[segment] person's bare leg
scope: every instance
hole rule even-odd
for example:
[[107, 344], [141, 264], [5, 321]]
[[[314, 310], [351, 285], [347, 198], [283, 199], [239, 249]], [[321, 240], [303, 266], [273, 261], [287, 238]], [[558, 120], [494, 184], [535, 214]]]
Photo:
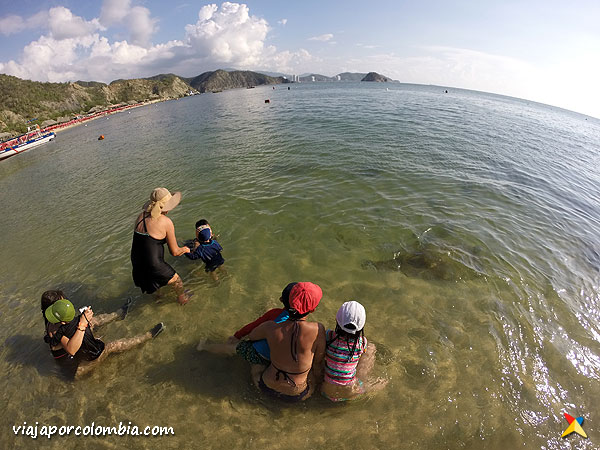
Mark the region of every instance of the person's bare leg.
[[130, 338], [125, 338], [106, 343], [103, 351], [98, 358], [92, 361], [80, 363], [76, 373], [75, 378], [79, 378], [88, 373], [101, 363], [108, 355], [125, 351], [133, 348], [157, 336], [164, 328], [164, 324], [158, 324], [149, 331], [141, 335]]
[[387, 385], [389, 380], [384, 378], [375, 378], [369, 379], [364, 381], [361, 390], [366, 393], [367, 392], [373, 392], [378, 391], [382, 389]]
[[369, 375], [374, 366], [375, 361], [376, 347], [374, 343], [369, 343], [365, 352], [360, 359], [357, 368], [357, 376], [363, 383], [362, 387], [356, 386], [357, 389], [363, 392], [373, 392], [384, 388], [387, 384], [388, 380], [384, 378], [369, 379]]
[[91, 371], [98, 365], [99, 361], [102, 357], [101, 353], [100, 357], [95, 360], [92, 361], [88, 361], [80, 363], [77, 369], [75, 376], [76, 379], [78, 379], [85, 375]]
[[375, 360], [376, 348], [375, 344], [369, 342], [366, 350], [363, 355], [361, 355], [359, 362], [357, 366], [357, 376], [362, 380], [366, 380], [369, 374], [374, 366]]
[[129, 297], [124, 305], [122, 306], [116, 311], [112, 313], [100, 314], [94, 315], [91, 319], [90, 324], [92, 328], [101, 326], [111, 322], [117, 319], [124, 319], [131, 306], [133, 298]]
[[190, 295], [184, 289], [183, 283], [179, 275], [176, 273], [168, 283], [175, 291], [177, 295], [177, 300], [180, 305], [185, 305], [190, 299]]
[[114, 341], [108, 342], [105, 346], [105, 348], [101, 356], [105, 354], [108, 355], [112, 353], [117, 353], [125, 351], [137, 346], [153, 338], [150, 332], [143, 333], [144, 334], [129, 338], [124, 338]]
[[260, 377], [265, 370], [266, 366], [259, 364], [251, 364], [251, 375], [252, 381], [256, 388], [259, 389], [259, 383]]
[[314, 371], [311, 369], [309, 373], [307, 378], [307, 382], [309, 387], [309, 391], [308, 392], [302, 400], [304, 401], [305, 400], [309, 398], [314, 393], [317, 383], [317, 381], [315, 377]]
[[93, 316], [90, 322], [90, 324], [93, 328], [101, 326], [111, 322], [115, 320], [121, 316], [118, 312], [114, 312], [112, 313], [102, 314], [98, 314]]
[[150, 331], [142, 335], [131, 338], [126, 338], [106, 343], [104, 350], [98, 358], [94, 360], [81, 363], [78, 367], [75, 377], [80, 378], [88, 373], [96, 367], [110, 354], [124, 351], [134, 347], [152, 338]]

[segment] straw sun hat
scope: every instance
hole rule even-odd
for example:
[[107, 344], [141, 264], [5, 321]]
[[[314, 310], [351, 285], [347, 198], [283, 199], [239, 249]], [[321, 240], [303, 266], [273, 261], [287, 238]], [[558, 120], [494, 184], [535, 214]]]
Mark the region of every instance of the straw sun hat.
[[178, 205], [181, 199], [181, 192], [170, 193], [168, 189], [160, 187], [153, 190], [150, 196], [150, 200], [144, 205], [143, 210], [151, 213], [152, 218], [158, 218], [162, 212], [170, 211]]

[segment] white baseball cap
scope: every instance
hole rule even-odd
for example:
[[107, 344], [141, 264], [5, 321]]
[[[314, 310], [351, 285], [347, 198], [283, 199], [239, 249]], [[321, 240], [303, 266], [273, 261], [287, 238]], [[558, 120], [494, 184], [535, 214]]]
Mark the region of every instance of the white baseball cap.
[[336, 320], [341, 329], [349, 333], [355, 334], [357, 332], [363, 329], [366, 322], [366, 312], [364, 306], [355, 301], [350, 301], [342, 304], [336, 315]]

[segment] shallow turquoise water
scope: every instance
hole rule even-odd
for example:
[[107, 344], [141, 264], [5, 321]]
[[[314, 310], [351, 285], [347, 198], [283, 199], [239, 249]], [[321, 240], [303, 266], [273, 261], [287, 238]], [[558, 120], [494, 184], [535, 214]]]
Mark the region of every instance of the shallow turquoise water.
[[[84, 442], [97, 448], [189, 448], [192, 442], [206, 448], [324, 448], [351, 441], [356, 448], [599, 448], [597, 417], [600, 371], [600, 121], [538, 104], [474, 92], [398, 84], [339, 83], [228, 91], [143, 107], [59, 133], [56, 141], [0, 163], [0, 188], [3, 200], [0, 292], [4, 299], [0, 317], [2, 388], [8, 401], [0, 417], [6, 428], [0, 439], [6, 445], [29, 448], [32, 439], [11, 433], [12, 424], [86, 425], [92, 421], [109, 427], [128, 420], [138, 425], [173, 425], [176, 436], [157, 438], [91, 438], [55, 437], [43, 445], [53, 448]], [[250, 384], [247, 366], [236, 358], [217, 357], [194, 351], [199, 339], [220, 340], [276, 303], [281, 288], [291, 280], [317, 282], [325, 295], [313, 318], [332, 328], [336, 309], [347, 299], [357, 299], [368, 309], [366, 336], [380, 346], [375, 375], [390, 379], [386, 391], [352, 404], [335, 407], [318, 396], [293, 409], [262, 399]], [[194, 221], [206, 217], [220, 235], [228, 274], [216, 285], [196, 263], [167, 256], [195, 297], [189, 305], [179, 308], [168, 291], [160, 304], [133, 287], [129, 257], [133, 220], [152, 189], [160, 185], [183, 192], [182, 204], [171, 213], [179, 241], [193, 237]], [[127, 320], [108, 325], [99, 334], [108, 340], [140, 333], [162, 319], [168, 330], [136, 352], [114, 356], [89, 377], [73, 385], [59, 378], [44, 342], [38, 299], [44, 290], [61, 286], [76, 305], [92, 304], [97, 313], [114, 310], [131, 294], [136, 304]], [[559, 437], [567, 426], [562, 414], [583, 415], [588, 439]]]

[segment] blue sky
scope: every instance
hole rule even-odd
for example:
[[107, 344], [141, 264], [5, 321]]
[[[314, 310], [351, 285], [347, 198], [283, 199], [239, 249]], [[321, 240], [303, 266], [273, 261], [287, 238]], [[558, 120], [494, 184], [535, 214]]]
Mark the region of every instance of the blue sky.
[[190, 77], [216, 68], [235, 68], [299, 74], [312, 72], [331, 76], [344, 71], [359, 72], [375, 71], [404, 82], [466, 88], [525, 98], [600, 117], [600, 1], [514, 1], [386, 1], [315, 1], [214, 3], [192, 0], [105, 0], [101, 1], [49, 0], [0, 1], [0, 72], [40, 81], [94, 80], [108, 82], [118, 78], [135, 78], [170, 72]]

